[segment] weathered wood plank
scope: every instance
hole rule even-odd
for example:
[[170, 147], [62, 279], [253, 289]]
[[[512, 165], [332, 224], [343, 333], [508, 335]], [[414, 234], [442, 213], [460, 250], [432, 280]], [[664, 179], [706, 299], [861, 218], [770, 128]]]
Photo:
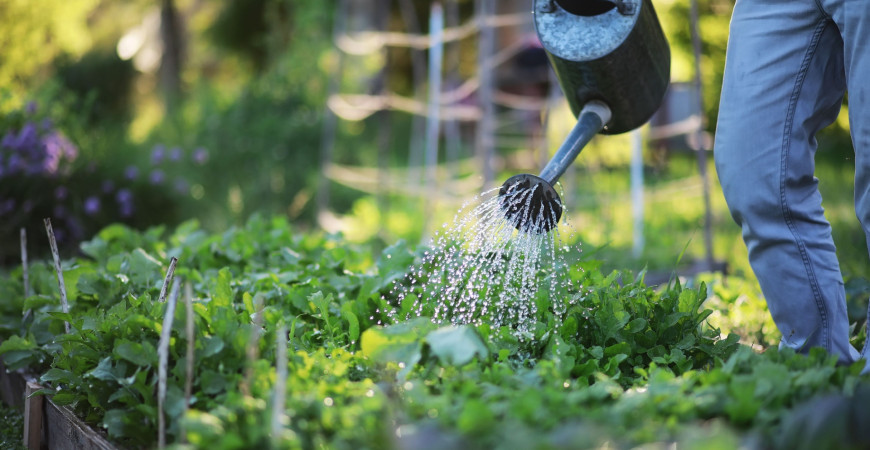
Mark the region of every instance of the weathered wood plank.
[[32, 394], [41, 388], [36, 382], [28, 381], [24, 393], [25, 402], [24, 409], [24, 431], [23, 436], [24, 440], [23, 444], [29, 450], [39, 450], [42, 448], [44, 408], [44, 397], [41, 395], [31, 397]]
[[108, 441], [106, 437], [85, 423], [66, 408], [55, 405], [51, 400], [41, 395], [26, 399], [31, 393], [42, 388], [36, 380], [16, 371], [8, 373], [0, 358], [0, 398], [5, 404], [24, 410], [24, 446], [30, 449], [69, 450], [117, 450], [118, 448]]
[[46, 430], [46, 442], [50, 450], [117, 450], [114, 446], [104, 437], [82, 421], [66, 408], [58, 406], [50, 401], [46, 401], [45, 406], [44, 423]]

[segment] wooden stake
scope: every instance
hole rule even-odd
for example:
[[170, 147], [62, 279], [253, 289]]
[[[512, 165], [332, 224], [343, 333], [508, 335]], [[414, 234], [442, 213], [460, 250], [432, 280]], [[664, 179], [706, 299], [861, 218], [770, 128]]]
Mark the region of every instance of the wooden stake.
[[166, 299], [167, 290], [171, 283], [173, 278], [176, 267], [177, 262], [177, 258], [172, 257], [169, 265], [161, 291], [159, 295], [159, 300], [162, 304]]
[[[60, 258], [54, 233], [52, 227], [50, 218], [45, 218], [44, 223], [47, 233], [51, 250], [53, 256], [60, 292], [60, 298], [63, 312], [69, 314], [69, 305], [68, 305]], [[65, 321], [65, 330], [67, 334], [70, 332], [70, 325], [68, 321]]]
[[[163, 322], [160, 340], [158, 346], [158, 356], [159, 360], [158, 369], [158, 391], [157, 395], [158, 405], [158, 447], [161, 449], [165, 448], [166, 443], [165, 436], [165, 427], [164, 406], [167, 387], [167, 375], [170, 337], [179, 291], [178, 282], [174, 282], [172, 286]], [[174, 264], [170, 264], [170, 268], [174, 271]]]
[[[31, 297], [31, 290], [29, 282], [29, 270], [26, 240], [26, 230], [23, 226], [20, 230], [20, 242], [22, 266], [22, 277], [25, 299]], [[24, 313], [22, 322], [26, 322], [30, 315], [31, 310], [27, 309]]]
[[29, 380], [26, 385], [25, 392], [24, 430], [23, 445], [29, 450], [40, 450], [42, 442], [43, 408], [44, 400], [44, 395], [31, 396], [42, 387], [35, 382]]
[[[186, 354], [186, 376], [184, 392], [184, 414], [186, 414], [191, 401], [193, 379], [194, 375], [195, 343], [194, 313], [192, 303], [192, 288], [189, 282], [185, 284], [185, 290], [186, 324], [187, 351]], [[186, 433], [182, 423], [180, 433], [182, 445], [187, 442]]]
[[281, 432], [284, 425], [282, 420], [284, 416], [286, 389], [286, 381], [288, 374], [287, 333], [286, 325], [282, 323], [276, 333], [276, 383], [274, 388], [273, 409], [272, 414], [271, 433], [274, 447], [278, 449]]
[[263, 300], [261, 295], [255, 295], [254, 300], [256, 313], [254, 315], [251, 332], [249, 337], [249, 341], [246, 350], [247, 362], [244, 377], [240, 390], [244, 395], [250, 395], [250, 387], [253, 376], [253, 366], [258, 354], [260, 337], [263, 319]]

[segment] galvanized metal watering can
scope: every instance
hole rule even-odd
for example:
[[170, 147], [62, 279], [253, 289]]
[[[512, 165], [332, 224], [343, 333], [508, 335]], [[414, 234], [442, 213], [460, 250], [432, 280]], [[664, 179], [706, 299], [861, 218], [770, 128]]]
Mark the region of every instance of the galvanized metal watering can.
[[519, 230], [544, 234], [555, 227], [562, 215], [562, 203], [553, 185], [596, 133], [615, 134], [626, 132], [643, 125], [659, 107], [669, 83], [670, 73], [670, 54], [669, 47], [650, 0], [533, 0], [533, 12], [537, 34], [548, 56], [559, 83], [578, 121], [556, 154], [538, 176], [522, 174], [509, 178], [500, 189], [502, 211], [507, 219]]

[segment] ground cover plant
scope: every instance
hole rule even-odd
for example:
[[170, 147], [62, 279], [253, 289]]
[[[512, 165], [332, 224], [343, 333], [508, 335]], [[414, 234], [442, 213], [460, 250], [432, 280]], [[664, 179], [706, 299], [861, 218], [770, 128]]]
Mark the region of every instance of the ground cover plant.
[[[391, 323], [388, 311], [397, 306], [389, 291], [421, 254], [400, 242], [375, 257], [333, 235], [298, 233], [283, 219], [255, 218], [222, 234], [208, 234], [192, 221], [170, 231], [159, 227], [140, 233], [119, 225], [108, 227], [82, 246], [84, 257], [66, 260], [64, 274], [70, 302], [69, 314], [61, 312], [56, 279], [49, 263], [32, 263], [29, 272], [33, 293], [25, 299], [20, 268], [0, 280], [3, 342], [0, 351], [8, 368], [34, 371], [46, 388], [40, 393], [69, 408], [124, 448], [154, 448], [158, 434], [158, 344], [168, 303], [157, 301], [171, 256], [179, 259], [175, 276], [189, 286], [194, 332], [187, 334], [187, 309], [181, 300], [171, 322], [165, 405], [168, 442], [195, 448], [376, 448], [433, 446], [443, 448], [624, 447], [653, 442], [717, 443], [725, 448], [741, 445], [792, 448], [807, 443], [866, 446], [866, 411], [858, 406], [870, 396], [857, 367], [840, 367], [823, 351], [804, 356], [771, 348], [761, 355], [708, 325], [707, 286], [685, 287], [675, 280], [659, 290], [644, 286], [643, 277], [619, 272], [604, 275], [589, 261], [576, 274], [576, 302], [564, 313], [559, 328], [545, 297], [539, 297], [533, 340], [518, 341], [507, 324], [501, 327], [434, 324], [425, 316]], [[820, 406], [841, 420], [834, 434], [810, 411]]]

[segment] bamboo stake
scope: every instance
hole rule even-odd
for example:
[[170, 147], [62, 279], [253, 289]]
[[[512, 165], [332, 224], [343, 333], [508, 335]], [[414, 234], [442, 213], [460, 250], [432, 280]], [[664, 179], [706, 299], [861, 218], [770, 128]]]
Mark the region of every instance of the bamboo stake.
[[[29, 280], [29, 268], [27, 250], [26, 230], [23, 226], [20, 230], [20, 242], [22, 266], [22, 277], [25, 299], [31, 297], [31, 290]], [[28, 308], [24, 313], [22, 323], [26, 322], [32, 312]]]
[[253, 376], [253, 369], [254, 363], [258, 355], [260, 334], [261, 333], [263, 318], [263, 301], [261, 295], [255, 295], [254, 300], [256, 313], [254, 315], [251, 332], [249, 338], [246, 350], [246, 367], [243, 381], [240, 390], [245, 396], [250, 395], [250, 387]]
[[[55, 236], [54, 231], [53, 231], [50, 218], [45, 218], [44, 223], [48, 237], [56, 271], [59, 287], [62, 310], [65, 314], [69, 314], [69, 309], [60, 258]], [[70, 325], [68, 321], [65, 321], [65, 331], [67, 335], [70, 331]]]
[[273, 409], [272, 414], [271, 433], [274, 447], [278, 449], [281, 432], [284, 425], [282, 420], [284, 416], [286, 389], [286, 381], [288, 374], [287, 333], [286, 324], [282, 323], [277, 330], [276, 341], [276, 383], [274, 389]]
[[[184, 412], [185, 416], [189, 407], [192, 391], [195, 352], [194, 321], [192, 301], [192, 288], [189, 282], [185, 284], [186, 327], [187, 346], [186, 359], [186, 376], [184, 392]], [[182, 443], [187, 443], [186, 434], [182, 424], [182, 428], [180, 434]]]
[[160, 292], [158, 300], [162, 303], [166, 300], [167, 289], [170, 285], [173, 279], [177, 263], [177, 258], [172, 257], [167, 271], [163, 285]]
[[[163, 322], [160, 340], [158, 346], [158, 391], [157, 395], [158, 405], [158, 448], [163, 449], [166, 445], [164, 408], [167, 386], [167, 371], [171, 330], [174, 318], [179, 288], [177, 280], [172, 286]], [[175, 264], [171, 264], [172, 269]]]

